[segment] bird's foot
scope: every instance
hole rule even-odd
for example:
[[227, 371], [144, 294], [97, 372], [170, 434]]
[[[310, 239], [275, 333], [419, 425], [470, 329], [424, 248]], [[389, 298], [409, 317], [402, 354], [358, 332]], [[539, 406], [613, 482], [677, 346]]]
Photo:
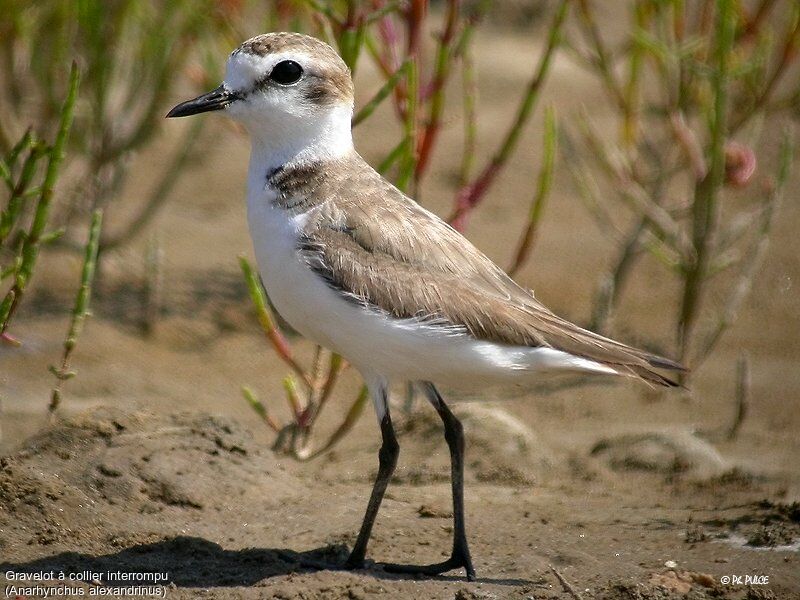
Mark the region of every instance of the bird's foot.
[[439, 563], [424, 565], [414, 565], [387, 563], [378, 563], [386, 572], [395, 573], [416, 574], [432, 576], [439, 575], [449, 571], [463, 567], [466, 572], [467, 581], [476, 581], [476, 573], [469, 556], [454, 555], [447, 560]]
[[357, 553], [351, 553], [345, 562], [337, 567], [329, 566], [325, 568], [348, 570], [362, 570], [374, 565], [382, 568], [385, 572], [401, 574], [412, 574], [432, 576], [440, 575], [449, 571], [464, 567], [468, 581], [476, 581], [476, 574], [468, 551], [464, 552], [455, 551], [448, 560], [438, 563], [423, 565], [417, 565], [390, 563], [374, 563], [370, 560], [368, 565], [364, 557]]
[[362, 570], [366, 568], [365, 558], [361, 557], [355, 557], [351, 554], [341, 567], [344, 570]]

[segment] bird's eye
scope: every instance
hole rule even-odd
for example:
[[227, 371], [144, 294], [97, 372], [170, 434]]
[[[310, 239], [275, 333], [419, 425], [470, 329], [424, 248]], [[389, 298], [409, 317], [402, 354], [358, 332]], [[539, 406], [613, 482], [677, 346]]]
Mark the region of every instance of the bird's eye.
[[303, 73], [303, 69], [297, 62], [290, 60], [286, 60], [278, 63], [273, 67], [269, 78], [281, 85], [289, 85], [298, 81], [301, 77]]

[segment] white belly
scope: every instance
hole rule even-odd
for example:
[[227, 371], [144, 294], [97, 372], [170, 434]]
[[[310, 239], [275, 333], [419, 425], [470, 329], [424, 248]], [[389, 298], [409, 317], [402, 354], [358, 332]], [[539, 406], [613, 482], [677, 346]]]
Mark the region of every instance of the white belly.
[[260, 272], [269, 298], [282, 317], [304, 336], [341, 354], [367, 378], [377, 376], [392, 380], [427, 380], [444, 383], [467, 385], [530, 380], [532, 375], [543, 370], [584, 370], [613, 373], [609, 368], [556, 350], [545, 348], [512, 347], [476, 340], [467, 335], [434, 325], [422, 325], [414, 320], [398, 320], [348, 301], [331, 288], [300, 259], [297, 250], [298, 233], [306, 221], [308, 215], [292, 216], [282, 209], [273, 207], [264, 193], [248, 199], [248, 221]]

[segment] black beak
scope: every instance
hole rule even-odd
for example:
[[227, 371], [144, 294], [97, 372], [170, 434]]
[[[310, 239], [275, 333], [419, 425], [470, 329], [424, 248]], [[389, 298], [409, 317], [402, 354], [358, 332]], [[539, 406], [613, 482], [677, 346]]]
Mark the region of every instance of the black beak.
[[240, 96], [234, 92], [226, 90], [222, 84], [219, 87], [207, 93], [201, 95], [193, 99], [179, 104], [170, 110], [165, 118], [182, 117], [198, 114], [205, 112], [220, 110], [225, 108], [232, 102], [240, 98]]

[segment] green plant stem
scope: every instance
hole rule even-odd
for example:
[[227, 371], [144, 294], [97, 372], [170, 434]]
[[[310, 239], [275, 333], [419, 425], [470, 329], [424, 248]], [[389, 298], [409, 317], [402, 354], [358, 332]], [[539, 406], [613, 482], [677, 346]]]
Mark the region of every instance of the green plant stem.
[[403, 77], [408, 75], [409, 62], [407, 58], [401, 65], [384, 84], [371, 100], [360, 109], [352, 119], [352, 126], [355, 127], [371, 116], [374, 111], [394, 90]]
[[2, 245], [15, 226], [21, 213], [24, 201], [34, 177], [39, 160], [50, 151], [44, 143], [30, 142], [28, 154], [23, 163], [18, 180], [13, 186], [6, 208], [0, 216], [0, 245]]
[[404, 137], [406, 143], [400, 158], [400, 164], [398, 173], [395, 183], [399, 189], [406, 191], [412, 179], [417, 159], [417, 111], [419, 95], [419, 73], [416, 59], [411, 59], [408, 63], [405, 102]]
[[60, 167], [63, 160], [66, 144], [72, 124], [80, 77], [77, 64], [73, 63], [71, 68], [67, 95], [61, 110], [59, 126], [53, 146], [50, 150], [43, 182], [30, 229], [22, 244], [21, 253], [21, 263], [16, 272], [15, 282], [6, 299], [12, 298], [9, 302], [4, 301], [0, 306], [0, 333], [4, 333], [31, 277], [37, 260], [41, 240], [48, 222], [52, 198]]
[[409, 143], [407, 138], [403, 137], [398, 143], [387, 155], [376, 168], [377, 172], [383, 175], [398, 161], [407, 150], [408, 143]]
[[554, 110], [549, 106], [545, 112], [544, 123], [543, 162], [538, 178], [537, 189], [530, 206], [527, 225], [519, 242], [514, 258], [511, 263], [508, 270], [509, 275], [514, 276], [527, 260], [535, 242], [535, 237], [544, 209], [545, 204], [551, 190], [555, 160], [558, 133]]
[[348, 410], [342, 422], [323, 445], [313, 451], [306, 453], [299, 453], [296, 457], [300, 460], [310, 460], [321, 455], [335, 446], [353, 427], [358, 420], [362, 413], [369, 397], [367, 387], [363, 385], [358, 395]]
[[678, 334], [680, 360], [685, 360], [696, 320], [708, 267], [715, 241], [718, 219], [718, 198], [725, 176], [725, 144], [727, 133], [729, 70], [736, 25], [735, 0], [718, 0], [715, 40], [715, 72], [713, 78], [713, 110], [709, 124], [711, 135], [707, 175], [696, 184], [693, 208], [693, 242], [696, 258], [688, 264], [685, 275]]
[[[643, 50], [639, 44], [634, 43], [631, 49], [630, 54], [628, 77], [623, 93], [623, 130], [622, 141], [629, 148], [634, 148], [638, 140], [640, 129], [640, 84], [643, 60]], [[634, 20], [636, 27], [642, 30], [646, 28], [649, 16], [648, 3], [638, 0], [634, 3]]]
[[769, 243], [770, 234], [776, 218], [794, 154], [794, 147], [791, 134], [787, 134], [782, 143], [780, 155], [780, 163], [776, 180], [771, 186], [752, 246], [747, 254], [746, 260], [732, 291], [714, 326], [701, 342], [700, 348], [691, 362], [696, 370], [710, 354], [725, 332], [735, 320], [741, 306], [748, 294], [763, 262]]
[[303, 409], [299, 397], [297, 388], [294, 379], [290, 374], [283, 379], [283, 386], [286, 394], [286, 398], [292, 413], [295, 420], [299, 422], [301, 416], [303, 412]]
[[610, 56], [600, 35], [598, 26], [595, 21], [591, 6], [591, 0], [578, 0], [578, 14], [580, 18], [580, 22], [593, 45], [597, 55], [596, 63], [608, 93], [623, 114], [627, 112], [625, 96], [620, 87], [613, 72]]
[[461, 164], [459, 171], [459, 185], [464, 187], [468, 183], [475, 159], [477, 144], [477, 114], [476, 110], [477, 98], [477, 86], [473, 56], [470, 47], [465, 47], [461, 54], [462, 58], [462, 101], [464, 116], [464, 139]]
[[61, 386], [65, 380], [70, 378], [75, 374], [69, 371], [69, 362], [71, 355], [75, 348], [86, 317], [89, 313], [92, 288], [96, 267], [103, 213], [101, 209], [97, 209], [93, 214], [89, 232], [89, 237], [85, 249], [81, 278], [81, 284], [78, 291], [72, 312], [70, 324], [63, 346], [62, 360], [59, 369], [50, 368], [58, 380], [51, 394], [51, 399], [48, 410], [52, 415], [59, 407], [61, 395]]
[[309, 390], [313, 386], [304, 370], [294, 359], [291, 347], [279, 328], [269, 307], [266, 296], [258, 279], [248, 261], [244, 256], [239, 256], [239, 262], [247, 284], [250, 296], [255, 308], [258, 319], [269, 341], [280, 358], [290, 367], [306, 386]]
[[257, 397], [252, 389], [247, 386], [243, 386], [241, 389], [243, 397], [264, 422], [277, 434], [281, 431], [282, 427], [268, 411], [266, 407]]

